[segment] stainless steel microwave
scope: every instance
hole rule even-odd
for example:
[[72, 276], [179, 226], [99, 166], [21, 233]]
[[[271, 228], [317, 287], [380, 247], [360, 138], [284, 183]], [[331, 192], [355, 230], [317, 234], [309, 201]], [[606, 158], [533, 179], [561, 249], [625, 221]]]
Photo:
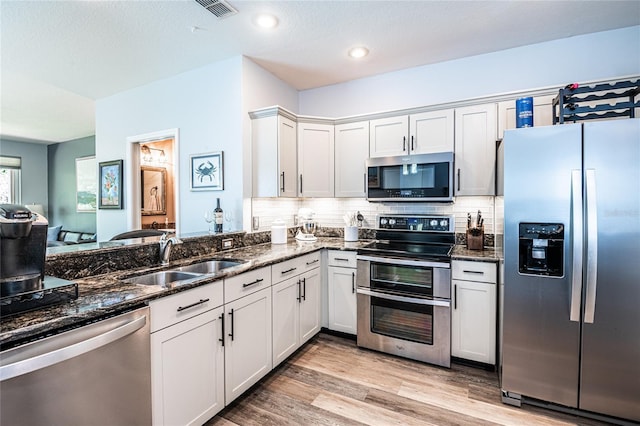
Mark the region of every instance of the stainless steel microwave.
[[451, 152], [375, 158], [368, 159], [366, 163], [367, 173], [367, 201], [410, 201], [433, 202], [452, 202], [454, 193], [453, 172], [453, 166], [454, 156]]

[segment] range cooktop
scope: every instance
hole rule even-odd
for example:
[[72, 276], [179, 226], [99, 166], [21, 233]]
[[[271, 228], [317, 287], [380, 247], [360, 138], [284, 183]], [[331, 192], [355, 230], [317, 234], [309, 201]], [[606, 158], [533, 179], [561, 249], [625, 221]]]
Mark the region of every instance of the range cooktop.
[[357, 254], [366, 255], [426, 258], [450, 258], [455, 242], [455, 230], [454, 216], [448, 215], [382, 215], [378, 219], [377, 240], [359, 249]]

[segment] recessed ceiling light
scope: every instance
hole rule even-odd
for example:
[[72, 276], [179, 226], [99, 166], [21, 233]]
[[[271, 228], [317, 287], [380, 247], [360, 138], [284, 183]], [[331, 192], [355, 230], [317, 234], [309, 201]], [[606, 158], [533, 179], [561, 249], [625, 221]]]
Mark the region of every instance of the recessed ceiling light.
[[258, 15], [254, 20], [254, 23], [259, 27], [268, 29], [275, 28], [278, 24], [278, 20], [275, 16], [268, 14], [260, 14], [262, 15]]
[[357, 59], [362, 58], [368, 55], [369, 51], [366, 47], [360, 46], [359, 47], [355, 47], [349, 50], [348, 55], [352, 58], [353, 58]]

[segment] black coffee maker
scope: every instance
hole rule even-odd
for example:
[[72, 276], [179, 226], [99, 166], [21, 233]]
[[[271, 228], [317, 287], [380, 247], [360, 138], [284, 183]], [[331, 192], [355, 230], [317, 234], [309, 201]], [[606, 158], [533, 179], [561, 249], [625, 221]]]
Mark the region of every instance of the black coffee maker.
[[14, 204], [0, 204], [0, 295], [4, 297], [40, 289], [44, 281], [44, 271], [46, 254], [48, 222], [46, 218], [36, 213], [31, 212], [26, 206]]

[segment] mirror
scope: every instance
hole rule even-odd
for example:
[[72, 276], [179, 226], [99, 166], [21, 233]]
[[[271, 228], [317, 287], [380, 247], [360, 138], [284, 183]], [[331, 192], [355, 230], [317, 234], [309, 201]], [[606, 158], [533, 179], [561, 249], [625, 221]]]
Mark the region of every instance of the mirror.
[[141, 214], [146, 216], [159, 215], [166, 215], [166, 169], [158, 167], [141, 166]]

